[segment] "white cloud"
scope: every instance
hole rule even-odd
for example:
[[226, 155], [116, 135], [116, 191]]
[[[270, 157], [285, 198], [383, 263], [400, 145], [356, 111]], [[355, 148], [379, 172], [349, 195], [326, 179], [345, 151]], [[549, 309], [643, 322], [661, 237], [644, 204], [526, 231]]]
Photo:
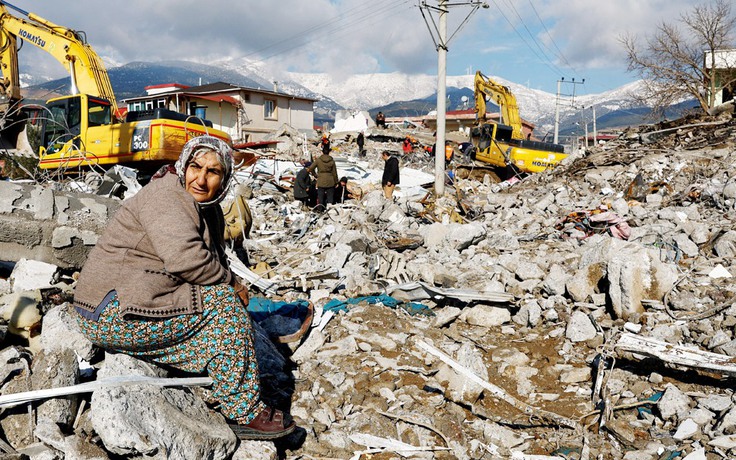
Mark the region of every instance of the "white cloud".
[[[14, 4], [60, 25], [86, 32], [88, 40], [109, 67], [133, 61], [152, 61], [181, 59], [207, 63], [228, 58], [263, 59], [266, 67], [274, 74], [283, 71], [328, 73], [338, 80], [354, 74], [398, 71], [411, 74], [436, 72], [437, 54], [430, 32], [436, 38], [436, 12], [425, 11], [428, 27], [415, 0], [281, 0], [277, 2], [210, 0], [206, 2], [187, 0], [130, 0], [123, 2], [102, 2], [98, 0], [76, 0], [72, 2], [36, 2], [29, 0], [15, 0]], [[691, 7], [691, 0], [618, 0], [614, 2], [595, 0], [494, 0], [488, 9], [481, 9], [458, 30], [470, 10], [468, 6], [452, 7], [448, 16], [448, 35], [456, 34], [449, 44], [448, 67], [450, 74], [463, 74], [468, 67], [498, 73], [512, 80], [523, 81], [541, 79], [552, 81], [569, 67], [581, 72], [608, 69], [623, 74], [625, 70], [623, 50], [617, 39], [624, 31], [647, 35], [659, 21], [675, 21], [681, 12]], [[56, 71], [55, 77], [66, 75], [63, 68], [40, 53], [23, 50], [21, 56], [29, 55], [32, 63]], [[558, 46], [567, 61], [556, 58]]]

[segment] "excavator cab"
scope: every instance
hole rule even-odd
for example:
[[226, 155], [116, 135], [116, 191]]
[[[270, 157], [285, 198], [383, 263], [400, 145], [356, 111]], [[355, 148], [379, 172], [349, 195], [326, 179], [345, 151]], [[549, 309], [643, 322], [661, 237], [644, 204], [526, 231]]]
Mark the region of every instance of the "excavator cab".
[[[108, 149], [110, 145], [109, 136], [109, 128], [112, 118], [112, 106], [110, 102], [104, 99], [83, 94], [79, 94], [51, 99], [46, 105], [46, 116], [42, 119], [41, 130], [40, 165], [54, 157], [54, 162], [58, 164], [60, 158], [65, 162], [72, 162], [75, 166], [80, 164], [97, 163], [102, 146]], [[96, 131], [101, 131], [102, 136], [93, 136]]]
[[78, 96], [67, 97], [50, 101], [47, 105], [47, 116], [42, 119], [41, 138], [42, 157], [44, 153], [55, 153], [61, 150], [65, 145], [71, 141], [76, 148], [79, 148], [79, 137], [81, 130], [81, 98]]

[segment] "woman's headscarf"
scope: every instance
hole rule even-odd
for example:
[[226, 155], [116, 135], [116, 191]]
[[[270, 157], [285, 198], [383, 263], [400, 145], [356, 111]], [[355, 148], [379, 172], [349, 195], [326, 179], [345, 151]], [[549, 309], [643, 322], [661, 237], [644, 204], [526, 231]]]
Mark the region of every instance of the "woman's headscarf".
[[185, 174], [187, 165], [191, 160], [208, 151], [214, 151], [222, 167], [224, 173], [219, 194], [211, 201], [199, 203], [203, 207], [214, 205], [222, 201], [227, 194], [232, 177], [233, 167], [233, 159], [231, 147], [225, 142], [215, 137], [208, 135], [203, 135], [191, 139], [185, 144], [179, 158], [174, 166], [177, 175], [182, 185], [185, 185]]

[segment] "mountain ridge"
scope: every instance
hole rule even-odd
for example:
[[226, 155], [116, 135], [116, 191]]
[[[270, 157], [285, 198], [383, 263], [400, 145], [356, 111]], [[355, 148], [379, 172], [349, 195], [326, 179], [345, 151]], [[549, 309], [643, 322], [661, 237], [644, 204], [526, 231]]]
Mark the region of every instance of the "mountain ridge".
[[[292, 72], [272, 76], [263, 65], [251, 61], [226, 59], [207, 65], [188, 61], [134, 62], [109, 69], [108, 73], [118, 100], [145, 94], [144, 87], [157, 84], [176, 83], [191, 86], [222, 81], [240, 86], [278, 91], [297, 96], [311, 97], [319, 101], [315, 105], [315, 123], [330, 122], [338, 110], [364, 110], [375, 114], [379, 109], [391, 117], [391, 106], [402, 107], [395, 116], [413, 116], [425, 114], [436, 107], [436, 75], [410, 75], [396, 72], [390, 73], [358, 74], [337, 81], [325, 73], [300, 73]], [[630, 94], [639, 90], [641, 82], [634, 82], [604, 93], [577, 95], [574, 101], [565, 99], [558, 104], [556, 95], [515, 83], [496, 76], [489, 76], [493, 80], [509, 88], [516, 98], [522, 118], [536, 125], [537, 136], [541, 137], [553, 131], [556, 112], [559, 108], [560, 133], [569, 133], [579, 129], [576, 135], [582, 134], [581, 123], [584, 117], [592, 132], [592, 114], [589, 109], [595, 104], [597, 118], [605, 120], [605, 126], [616, 126], [618, 118], [625, 118], [627, 126], [638, 119], [641, 124], [648, 109], [639, 107], [631, 113], [625, 113], [618, 117], [615, 113], [633, 108]], [[454, 110], [462, 106], [461, 97], [466, 95], [465, 107], [473, 107], [474, 75], [447, 76], [448, 110]], [[27, 98], [47, 99], [55, 95], [69, 94], [70, 86], [66, 77], [26, 87], [24, 91]]]

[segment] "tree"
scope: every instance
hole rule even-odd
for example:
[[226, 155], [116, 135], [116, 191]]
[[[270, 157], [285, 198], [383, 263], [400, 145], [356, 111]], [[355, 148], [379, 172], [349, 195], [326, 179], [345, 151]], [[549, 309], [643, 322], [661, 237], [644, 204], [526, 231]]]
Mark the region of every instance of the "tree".
[[[637, 73], [644, 81], [645, 91], [637, 97], [641, 102], [646, 101], [654, 104], [655, 111], [661, 113], [666, 107], [687, 97], [694, 97], [699, 103], [702, 110], [707, 111], [715, 105], [717, 76], [714, 70], [718, 61], [716, 51], [733, 48], [736, 16], [732, 15], [731, 0], [711, 0], [707, 3], [699, 4], [680, 16], [678, 24], [662, 23], [656, 27], [654, 34], [646, 39], [642, 47], [636, 36], [625, 33], [620, 39], [627, 52], [628, 71]], [[727, 63], [719, 62], [720, 88], [730, 87], [736, 83], [736, 75], [734, 62]], [[727, 64], [731, 67], [726, 69], [722, 67]]]

